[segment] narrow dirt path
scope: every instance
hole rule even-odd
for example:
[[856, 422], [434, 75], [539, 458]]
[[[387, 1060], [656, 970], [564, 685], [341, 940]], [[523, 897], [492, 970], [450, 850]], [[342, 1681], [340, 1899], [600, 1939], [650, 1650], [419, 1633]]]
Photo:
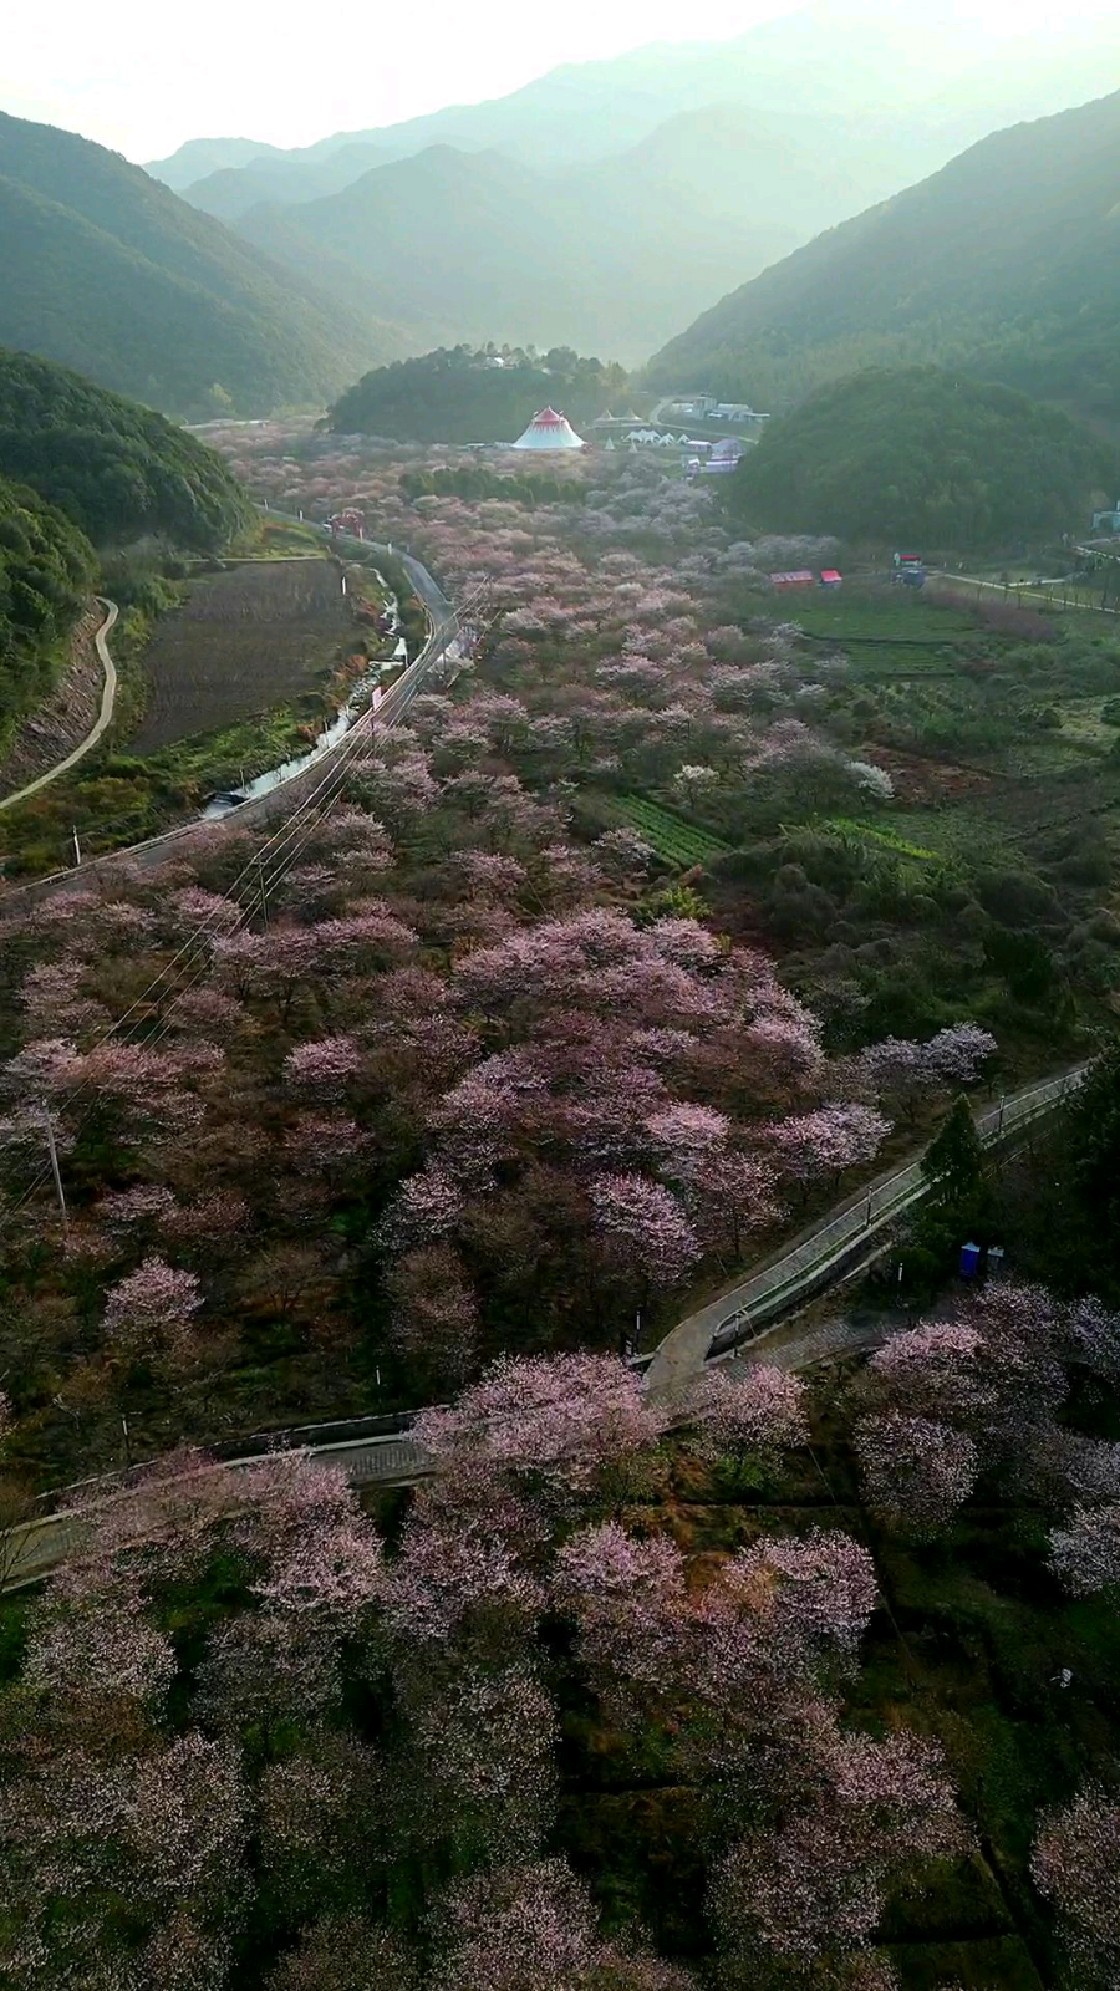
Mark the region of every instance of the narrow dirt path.
[[102, 737], [112, 720], [117, 688], [117, 675], [107, 639], [119, 615], [118, 605], [104, 598], [97, 597], [106, 612], [104, 621], [95, 635], [96, 648], [104, 671], [104, 681], [100, 709], [96, 722], [83, 741], [62, 760], [32, 781], [0, 800], [0, 810], [6, 809], [26, 799], [61, 776], [83, 758]]

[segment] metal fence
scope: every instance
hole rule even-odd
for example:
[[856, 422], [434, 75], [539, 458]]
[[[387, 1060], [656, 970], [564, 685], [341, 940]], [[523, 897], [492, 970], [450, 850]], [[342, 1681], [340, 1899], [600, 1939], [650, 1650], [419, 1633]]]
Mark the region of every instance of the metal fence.
[[[920, 1158], [881, 1182], [771, 1266], [763, 1269], [740, 1289], [742, 1298], [719, 1322], [709, 1342], [708, 1359], [730, 1351], [774, 1319], [793, 1300], [806, 1297], [870, 1239], [885, 1230], [930, 1191]], [[974, 1117], [982, 1144], [991, 1146], [1050, 1110], [1079, 1086], [1090, 1068], [1087, 1064], [1004, 1099]]]

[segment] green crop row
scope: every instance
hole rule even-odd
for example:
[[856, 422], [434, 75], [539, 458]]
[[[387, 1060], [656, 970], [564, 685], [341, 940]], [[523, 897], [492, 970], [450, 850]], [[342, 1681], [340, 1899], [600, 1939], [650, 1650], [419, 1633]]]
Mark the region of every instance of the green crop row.
[[873, 841], [904, 856], [924, 862], [939, 861], [941, 853], [929, 848], [910, 843], [893, 831], [876, 827], [843, 817], [835, 817], [828, 820], [823, 826], [843, 834]]
[[712, 833], [684, 820], [668, 810], [644, 797], [630, 795], [617, 798], [617, 809], [623, 820], [643, 835], [662, 859], [675, 865], [690, 865], [702, 863], [729, 850], [730, 846]]

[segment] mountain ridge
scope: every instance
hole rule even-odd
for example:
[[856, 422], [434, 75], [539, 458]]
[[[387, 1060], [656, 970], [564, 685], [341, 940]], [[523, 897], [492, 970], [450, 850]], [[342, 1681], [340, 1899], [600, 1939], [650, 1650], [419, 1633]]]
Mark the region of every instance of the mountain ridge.
[[1077, 407], [1086, 416], [1120, 423], [1120, 357], [1114, 336], [1120, 305], [1120, 97], [1120, 90], [1080, 107], [992, 133], [925, 180], [826, 232], [732, 292], [654, 355], [645, 375], [652, 386], [706, 388], [781, 409], [821, 382], [868, 364], [902, 364], [931, 360]]
[[120, 157], [75, 134], [0, 114], [0, 210], [6, 248], [4, 285], [0, 286], [0, 343], [26, 349], [90, 375], [103, 385], [181, 415], [218, 412], [229, 404], [242, 413], [260, 413], [283, 403], [329, 398], [361, 365], [403, 349], [399, 335], [349, 317], [288, 271], [268, 264], [249, 244]]

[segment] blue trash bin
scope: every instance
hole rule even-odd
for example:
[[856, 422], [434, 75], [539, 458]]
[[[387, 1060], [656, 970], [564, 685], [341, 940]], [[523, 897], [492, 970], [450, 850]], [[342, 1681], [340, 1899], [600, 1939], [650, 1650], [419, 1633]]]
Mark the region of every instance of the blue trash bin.
[[974, 1243], [967, 1243], [961, 1247], [959, 1266], [960, 1275], [965, 1278], [971, 1278], [975, 1276], [978, 1270], [981, 1256], [981, 1247]]

